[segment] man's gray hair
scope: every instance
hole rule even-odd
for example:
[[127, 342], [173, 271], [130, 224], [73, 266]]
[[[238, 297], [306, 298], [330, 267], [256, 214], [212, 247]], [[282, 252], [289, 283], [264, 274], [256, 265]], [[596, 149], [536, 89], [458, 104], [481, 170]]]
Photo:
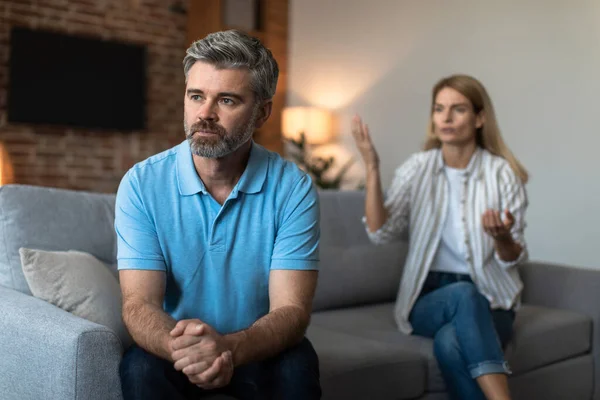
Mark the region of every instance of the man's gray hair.
[[251, 74], [251, 87], [259, 101], [271, 99], [275, 94], [279, 72], [278, 65], [271, 52], [258, 39], [237, 30], [229, 30], [209, 34], [204, 38], [195, 42], [188, 48], [183, 62], [185, 78], [187, 83], [189, 71], [197, 60], [211, 64], [220, 69], [247, 68]]

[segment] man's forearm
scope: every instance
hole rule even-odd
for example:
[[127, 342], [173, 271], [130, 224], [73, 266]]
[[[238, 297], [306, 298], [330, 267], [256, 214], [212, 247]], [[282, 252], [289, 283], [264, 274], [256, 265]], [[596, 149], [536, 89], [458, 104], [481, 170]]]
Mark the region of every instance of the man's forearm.
[[169, 347], [170, 331], [176, 326], [176, 321], [166, 313], [161, 307], [148, 303], [126, 303], [123, 308], [123, 319], [133, 339], [139, 346], [152, 353], [166, 360], [172, 361], [171, 354], [171, 350]]
[[516, 260], [520, 255], [522, 250], [522, 246], [516, 242], [511, 238], [500, 240], [495, 240], [495, 248], [497, 252], [500, 259], [506, 262], [511, 262]]
[[262, 318], [257, 321], [248, 329], [224, 336], [228, 346], [232, 351], [234, 366], [242, 365], [251, 362], [263, 360], [276, 355], [286, 349], [300, 342], [303, 337], [310, 320], [310, 317], [302, 308], [293, 306], [285, 306], [272, 311]]

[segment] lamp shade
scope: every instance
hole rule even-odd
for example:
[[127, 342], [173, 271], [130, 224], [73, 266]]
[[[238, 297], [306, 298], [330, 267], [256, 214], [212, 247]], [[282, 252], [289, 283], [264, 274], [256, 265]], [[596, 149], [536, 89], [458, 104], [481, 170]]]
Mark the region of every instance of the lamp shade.
[[327, 110], [314, 107], [288, 107], [283, 110], [282, 121], [282, 133], [285, 138], [290, 139], [298, 140], [301, 133], [304, 133], [307, 144], [322, 144], [327, 142], [331, 139], [332, 133], [332, 114]]
[[9, 161], [8, 153], [5, 148], [4, 144], [0, 142], [0, 186], [4, 184], [13, 183], [13, 170], [11, 165]]

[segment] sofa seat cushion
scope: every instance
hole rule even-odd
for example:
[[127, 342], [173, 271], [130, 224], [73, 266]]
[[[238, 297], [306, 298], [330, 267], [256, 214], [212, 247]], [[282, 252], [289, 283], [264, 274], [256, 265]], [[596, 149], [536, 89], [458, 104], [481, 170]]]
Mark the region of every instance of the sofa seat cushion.
[[514, 335], [506, 350], [506, 357], [515, 375], [521, 374], [531, 370], [589, 352], [591, 348], [592, 322], [590, 318], [582, 314], [570, 311], [529, 305], [524, 305], [518, 310], [514, 326]]
[[[591, 321], [588, 317], [574, 312], [542, 307], [523, 305], [517, 313], [514, 337], [507, 349], [507, 359], [515, 375], [546, 365], [583, 354], [590, 350]], [[415, 352], [421, 355], [427, 363], [426, 387], [428, 392], [438, 392], [445, 391], [445, 385], [433, 353], [433, 340], [413, 335], [404, 335], [398, 331], [393, 316], [394, 302], [368, 306], [318, 312], [313, 314], [311, 325], [339, 332], [346, 332], [359, 337], [376, 341], [385, 346], [407, 352]]]
[[382, 304], [325, 311], [313, 313], [311, 326], [316, 326], [339, 332], [350, 332], [354, 336], [376, 341], [385, 347], [399, 349], [405, 352], [417, 353], [425, 363], [426, 373], [426, 391], [444, 391], [445, 387], [442, 376], [438, 369], [433, 353], [432, 340], [414, 335], [406, 335], [399, 332], [393, 317], [393, 311], [394, 303], [384, 303]]
[[315, 325], [311, 325], [308, 330], [307, 335], [319, 356], [321, 382], [324, 400], [331, 399], [355, 399], [378, 398], [410, 399], [421, 396], [424, 392], [426, 387], [426, 361], [421, 355], [415, 352], [406, 350], [399, 346], [391, 346], [386, 343], [356, 336], [351, 333], [332, 330]]

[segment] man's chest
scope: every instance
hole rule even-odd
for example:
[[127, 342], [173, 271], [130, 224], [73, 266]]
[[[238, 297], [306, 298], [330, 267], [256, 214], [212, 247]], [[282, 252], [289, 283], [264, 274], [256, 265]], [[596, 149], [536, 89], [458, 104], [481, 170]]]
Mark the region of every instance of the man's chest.
[[173, 209], [170, 213], [163, 213], [155, 222], [158, 239], [164, 254], [167, 267], [175, 265], [194, 270], [199, 268], [215, 266], [234, 269], [236, 265], [250, 261], [269, 265], [277, 233], [277, 215], [271, 207], [259, 198], [249, 199], [240, 198], [226, 201], [222, 206], [211, 198], [199, 196]]

